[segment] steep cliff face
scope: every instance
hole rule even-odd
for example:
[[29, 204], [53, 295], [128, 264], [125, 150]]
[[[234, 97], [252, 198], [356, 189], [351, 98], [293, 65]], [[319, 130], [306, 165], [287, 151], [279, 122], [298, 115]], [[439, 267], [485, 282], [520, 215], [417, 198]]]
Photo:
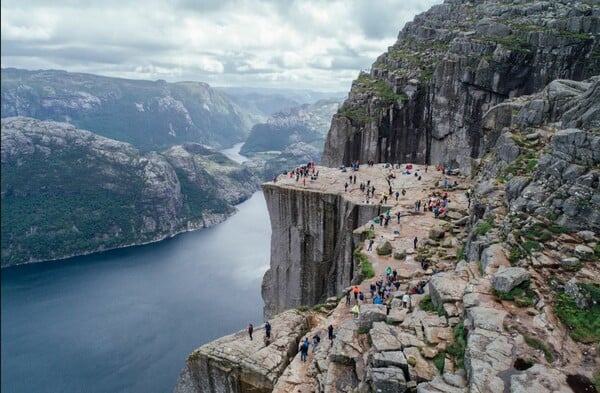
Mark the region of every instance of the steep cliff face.
[[472, 173], [473, 160], [482, 157], [481, 116], [490, 108], [509, 98], [540, 91], [547, 83], [557, 78], [580, 80], [600, 73], [598, 39], [600, 21], [598, 9], [585, 1], [515, 2], [506, 0], [465, 2], [448, 0], [418, 16], [401, 31], [397, 42], [374, 63], [369, 74], [363, 72], [353, 84], [349, 97], [333, 119], [323, 155], [323, 165], [332, 166], [347, 164], [352, 160], [386, 162], [442, 163], [459, 168], [465, 173]]
[[358, 276], [357, 264], [353, 259], [353, 251], [359, 242], [353, 238], [353, 230], [379, 214], [380, 205], [358, 205], [347, 200], [341, 194], [294, 189], [270, 183], [262, 185], [270, 216], [272, 232], [270, 268], [263, 277], [262, 294], [265, 305], [265, 315], [269, 316], [300, 305], [312, 305], [318, 303], [327, 297], [337, 295]]
[[45, 120], [62, 121], [110, 138], [130, 143], [144, 151], [165, 149], [171, 146], [187, 142], [194, 142], [219, 147], [242, 141], [247, 134], [253, 122], [248, 113], [242, 109], [225, 94], [215, 90], [205, 83], [193, 82], [168, 83], [164, 81], [132, 80], [53, 70], [41, 71], [31, 71], [10, 68], [1, 70], [2, 117], [25, 116]]
[[249, 197], [257, 187], [257, 179], [247, 170], [215, 151], [195, 144], [174, 147], [163, 154], [152, 152], [144, 154], [128, 144], [99, 136], [64, 123], [48, 122], [19, 117], [2, 119], [1, 148], [2, 176], [2, 266], [14, 264], [64, 258], [98, 251], [155, 241], [189, 230], [210, 226], [223, 220], [236, 210], [232, 205]]

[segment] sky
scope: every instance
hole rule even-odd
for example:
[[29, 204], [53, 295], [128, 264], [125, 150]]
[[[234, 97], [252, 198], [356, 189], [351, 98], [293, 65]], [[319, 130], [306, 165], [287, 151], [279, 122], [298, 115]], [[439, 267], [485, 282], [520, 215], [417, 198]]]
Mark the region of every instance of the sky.
[[1, 66], [29, 69], [56, 69], [135, 79], [206, 82], [213, 86], [232, 86], [310, 89], [320, 91], [347, 91], [360, 70], [368, 70], [377, 57], [393, 45], [404, 24], [442, 0], [270, 0], [153, 0], [141, 1], [119, 0], [1, 0]]

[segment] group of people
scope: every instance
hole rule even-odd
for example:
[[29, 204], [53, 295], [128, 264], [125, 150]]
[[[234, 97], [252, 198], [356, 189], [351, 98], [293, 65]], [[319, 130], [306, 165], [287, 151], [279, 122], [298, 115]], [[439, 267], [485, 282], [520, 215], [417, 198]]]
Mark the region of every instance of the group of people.
[[[307, 337], [301, 342], [300, 347], [301, 361], [306, 362], [310, 345], [309, 338]], [[313, 343], [313, 348], [312, 352], [314, 353], [319, 344], [321, 340], [318, 332], [312, 337]], [[331, 323], [328, 327], [328, 337], [330, 341], [335, 338], [334, 329], [333, 325]]]
[[[271, 337], [271, 329], [272, 329], [270, 324], [268, 320], [264, 325], [265, 333], [265, 341], [269, 342]], [[251, 341], [253, 340], [254, 327], [252, 323], [250, 323], [247, 329], [248, 334]]]

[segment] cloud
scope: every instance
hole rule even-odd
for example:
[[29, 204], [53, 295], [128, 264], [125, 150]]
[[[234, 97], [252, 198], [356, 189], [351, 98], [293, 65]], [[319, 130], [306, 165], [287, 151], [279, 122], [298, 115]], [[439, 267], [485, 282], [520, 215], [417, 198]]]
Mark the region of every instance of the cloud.
[[417, 14], [442, 0], [369, 1], [325, 0], [202, 0], [148, 0], [141, 6], [139, 2], [108, 0], [101, 2], [70, 0], [9, 0], [1, 2], [1, 66], [32, 69], [53, 68], [131, 78], [204, 81], [214, 85], [258, 86], [262, 84], [337, 90], [347, 90], [360, 69], [368, 69], [378, 56], [394, 43], [399, 30]]

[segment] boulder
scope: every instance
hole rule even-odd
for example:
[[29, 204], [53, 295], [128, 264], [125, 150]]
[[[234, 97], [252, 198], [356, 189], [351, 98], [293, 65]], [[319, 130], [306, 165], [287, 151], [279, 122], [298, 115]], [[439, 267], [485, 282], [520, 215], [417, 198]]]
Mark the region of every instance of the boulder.
[[406, 391], [406, 382], [403, 369], [392, 367], [386, 368], [375, 368], [371, 369], [372, 386], [373, 390], [379, 393], [402, 393]]
[[329, 359], [332, 362], [347, 365], [354, 365], [356, 359], [361, 357], [360, 346], [356, 333], [357, 329], [357, 324], [352, 320], [346, 322], [336, 329], [336, 338], [333, 340], [330, 352]]
[[565, 257], [560, 260], [560, 266], [564, 269], [569, 270], [574, 269], [580, 264], [580, 260], [578, 258], [574, 257]]
[[593, 231], [585, 230], [583, 231], [577, 232], [577, 235], [586, 242], [590, 242], [594, 240], [595, 240], [596, 236], [594, 232]]
[[431, 344], [437, 344], [441, 342], [446, 342], [452, 339], [453, 335], [452, 329], [448, 327], [425, 326], [424, 329], [424, 333], [426, 341]]
[[410, 380], [414, 380], [418, 382], [431, 381], [434, 377], [439, 376], [439, 372], [435, 366], [431, 363], [425, 360], [422, 356], [418, 348], [414, 347], [408, 347], [403, 350], [406, 357], [409, 368], [409, 374]]
[[401, 350], [403, 346], [401, 341], [397, 336], [398, 329], [394, 327], [387, 324], [383, 322], [374, 322], [372, 328], [369, 333], [370, 335], [372, 344], [376, 351], [394, 351]]
[[455, 302], [462, 299], [462, 298], [467, 282], [455, 273], [453, 272], [442, 272], [444, 273], [437, 274], [432, 277], [429, 282], [429, 292], [433, 303], [437, 308], [447, 302]]
[[496, 332], [504, 332], [504, 320], [508, 312], [504, 310], [487, 307], [476, 306], [467, 309], [467, 319], [472, 327]]
[[445, 382], [445, 380], [440, 377], [436, 377], [430, 382], [422, 383], [417, 386], [417, 393], [466, 393], [467, 389], [463, 387], [462, 388], [451, 385]]
[[573, 391], [567, 383], [565, 373], [555, 369], [547, 367], [541, 364], [535, 364], [534, 366], [520, 373], [512, 375], [510, 381], [510, 393], [550, 392], [557, 393], [572, 393]]
[[394, 367], [401, 368], [408, 372], [408, 366], [406, 358], [402, 351], [387, 351], [385, 352], [380, 352], [373, 354], [372, 363], [373, 367], [377, 368], [388, 367]]
[[372, 327], [374, 322], [386, 321], [387, 317], [387, 311], [386, 306], [377, 304], [364, 304], [360, 306], [360, 311], [358, 319], [358, 324], [359, 328], [368, 329]]
[[495, 290], [502, 292], [508, 292], [513, 289], [513, 288], [530, 279], [531, 275], [526, 269], [518, 267], [501, 267], [494, 275], [492, 279], [492, 284]]
[[392, 308], [387, 316], [386, 322], [389, 324], [397, 324], [402, 323], [405, 319], [408, 313], [408, 309], [396, 308]]
[[445, 232], [443, 229], [439, 228], [431, 228], [429, 232], [429, 238], [432, 239], [440, 239], [444, 237], [445, 236]]
[[586, 245], [580, 244], [575, 247], [575, 248], [574, 252], [575, 256], [580, 258], [586, 260], [592, 259], [594, 256], [594, 250]]

